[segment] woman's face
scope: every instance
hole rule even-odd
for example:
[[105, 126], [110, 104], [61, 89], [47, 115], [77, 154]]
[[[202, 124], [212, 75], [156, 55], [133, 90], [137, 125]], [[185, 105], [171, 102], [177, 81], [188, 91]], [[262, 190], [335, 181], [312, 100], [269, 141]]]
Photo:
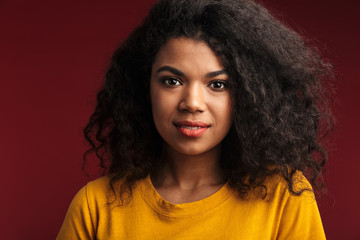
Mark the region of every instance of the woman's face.
[[157, 130], [170, 149], [186, 155], [197, 155], [208, 152], [217, 148], [229, 131], [232, 123], [231, 118], [231, 104], [229, 91], [227, 86], [228, 76], [220, 60], [204, 41], [196, 41], [186, 38], [173, 38], [169, 40], [160, 49], [153, 64], [150, 85], [150, 90], [153, 118]]

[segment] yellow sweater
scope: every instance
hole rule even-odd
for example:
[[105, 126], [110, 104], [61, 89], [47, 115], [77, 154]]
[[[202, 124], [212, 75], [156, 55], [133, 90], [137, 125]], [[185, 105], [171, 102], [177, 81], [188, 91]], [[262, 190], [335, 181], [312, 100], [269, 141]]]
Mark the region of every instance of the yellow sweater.
[[[226, 184], [219, 191], [204, 199], [194, 202], [182, 204], [173, 204], [165, 200], [158, 194], [153, 186], [149, 177], [139, 181], [134, 189], [131, 201], [125, 206], [119, 206], [109, 203], [113, 197], [109, 188], [109, 177], [105, 176], [89, 183], [78, 192], [71, 204], [57, 238], [58, 240], [89, 239], [125, 239], [129, 240], [148, 239], [154, 240], [167, 239], [255, 239], [263, 240], [272, 239], [288, 239], [297, 240], [314, 239], [318, 240], [325, 239], [325, 236], [316, 202], [312, 193], [306, 191], [299, 197], [293, 196], [288, 192], [286, 183], [279, 177], [272, 177], [266, 183], [268, 190], [268, 195], [265, 200], [257, 196], [256, 191], [251, 192], [247, 200], [240, 199], [234, 190]], [[304, 186], [310, 186], [306, 179], [300, 173], [299, 178]]]

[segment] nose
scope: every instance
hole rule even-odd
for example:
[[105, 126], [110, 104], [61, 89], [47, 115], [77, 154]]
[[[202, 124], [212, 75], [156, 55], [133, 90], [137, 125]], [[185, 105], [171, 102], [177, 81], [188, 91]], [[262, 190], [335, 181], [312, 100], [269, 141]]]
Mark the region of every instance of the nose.
[[183, 89], [183, 93], [182, 98], [179, 104], [179, 110], [181, 111], [185, 111], [193, 113], [198, 112], [204, 112], [206, 109], [205, 93], [201, 86], [197, 84], [193, 84]]

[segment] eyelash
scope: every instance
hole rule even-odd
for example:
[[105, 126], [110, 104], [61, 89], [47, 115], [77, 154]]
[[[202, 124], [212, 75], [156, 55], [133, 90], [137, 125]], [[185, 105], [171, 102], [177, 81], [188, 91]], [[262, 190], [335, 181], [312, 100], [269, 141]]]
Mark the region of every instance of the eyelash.
[[[228, 86], [226, 82], [227, 81], [214, 80], [216, 81], [213, 81], [208, 85], [213, 87], [210, 87], [216, 91], [222, 91], [228, 88]], [[223, 85], [219, 88], [215, 88], [214, 85], [215, 84], [219, 84], [219, 83]]]
[[[215, 91], [223, 91], [227, 89], [228, 87], [228, 83], [227, 85], [226, 81], [216, 80], [209, 82], [208, 86]], [[161, 79], [161, 83], [165, 85], [165, 86], [172, 87], [176, 86], [183, 85], [182, 81], [176, 78], [172, 77], [165, 77]], [[222, 86], [218, 88], [213, 86], [215, 85], [213, 84], [220, 84], [218, 83], [222, 84]], [[175, 84], [171, 84], [170, 81], [174, 81], [172, 83], [176, 82]]]
[[[161, 81], [164, 85], [171, 87], [172, 86], [182, 85], [182, 83], [179, 79], [172, 77], [164, 77], [166, 78], [162, 78]], [[175, 81], [179, 84], [170, 84], [169, 81]]]

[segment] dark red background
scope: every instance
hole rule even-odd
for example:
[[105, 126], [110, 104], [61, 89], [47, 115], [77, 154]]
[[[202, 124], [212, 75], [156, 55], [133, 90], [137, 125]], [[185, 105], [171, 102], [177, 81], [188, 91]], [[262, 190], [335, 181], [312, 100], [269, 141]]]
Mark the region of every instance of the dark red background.
[[[113, 0], [101, 1], [85, 1], [5, 0], [0, 2], [0, 130], [0, 154], [1, 158], [0, 173], [0, 219], [1, 239], [54, 239], [59, 229], [70, 201], [79, 188], [90, 180], [81, 170], [83, 153], [86, 149], [81, 132], [93, 108], [96, 91], [99, 87], [109, 58], [114, 49], [141, 20], [154, 1], [146, 0], [118, 1]], [[265, 5], [273, 9], [295, 29], [314, 39], [324, 55], [334, 63], [338, 77], [338, 102], [335, 108], [338, 123], [331, 152], [326, 176], [328, 184], [328, 196], [319, 200], [319, 205], [325, 229], [328, 239], [360, 239], [359, 205], [360, 199], [358, 172], [360, 165], [358, 153], [359, 146], [358, 142], [360, 115], [360, 80], [359, 58], [360, 53], [359, 10], [360, 4], [358, 0], [331, 1], [327, 0], [264, 0]]]

